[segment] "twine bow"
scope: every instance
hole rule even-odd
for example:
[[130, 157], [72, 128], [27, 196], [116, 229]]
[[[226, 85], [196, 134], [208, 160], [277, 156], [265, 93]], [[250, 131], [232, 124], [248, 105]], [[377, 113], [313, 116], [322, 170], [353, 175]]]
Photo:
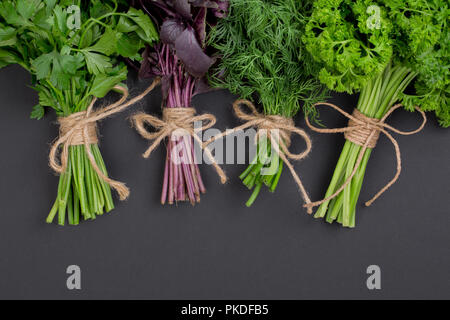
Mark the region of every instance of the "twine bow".
[[[295, 181], [304, 200], [308, 204], [311, 202], [307, 192], [300, 179], [289, 160], [300, 160], [305, 158], [311, 150], [312, 144], [310, 139], [306, 132], [296, 127], [292, 119], [277, 115], [266, 115], [259, 113], [253, 103], [244, 99], [234, 101], [233, 107], [236, 117], [246, 122], [243, 124], [213, 137], [205, 143], [207, 145], [220, 138], [250, 127], [255, 127], [258, 129], [256, 138], [264, 133], [270, 140], [271, 144], [276, 152], [289, 169]], [[305, 140], [306, 144], [306, 150], [300, 153], [296, 154], [289, 151], [289, 147], [291, 143], [291, 134], [297, 134]], [[241, 109], [241, 105], [245, 105], [252, 113], [246, 113]], [[308, 212], [312, 213], [312, 207]]]
[[[163, 119], [143, 113], [139, 113], [133, 116], [132, 119], [139, 134], [145, 139], [153, 141], [143, 155], [144, 158], [148, 158], [151, 154], [161, 143], [164, 139], [180, 132], [185, 136], [191, 136], [199, 145], [205, 153], [219, 176], [222, 184], [224, 184], [227, 180], [225, 173], [217, 163], [210, 151], [203, 143], [196, 133], [211, 128], [216, 122], [216, 118], [211, 114], [204, 114], [196, 116], [195, 108], [179, 107], [174, 108], [163, 108]], [[146, 129], [145, 124], [149, 125], [157, 130], [154, 132], [150, 132]], [[199, 121], [203, 123], [202, 128], [194, 128], [194, 124]]]
[[385, 123], [386, 119], [396, 110], [403, 106], [400, 104], [395, 105], [380, 119], [370, 118], [355, 109], [352, 116], [334, 104], [321, 102], [314, 105], [325, 105], [334, 109], [349, 119], [349, 125], [344, 128], [326, 129], [313, 127], [306, 116], [306, 123], [313, 131], [321, 133], [344, 133], [346, 139], [358, 145], [362, 146], [358, 156], [357, 161], [351, 174], [339, 189], [333, 194], [320, 201], [315, 202], [303, 205], [309, 209], [320, 205], [338, 196], [351, 181], [359, 167], [366, 150], [375, 147], [380, 134], [383, 133], [390, 140], [393, 145], [395, 150], [397, 166], [394, 178], [389, 182], [378, 192], [364, 205], [369, 206], [398, 180], [401, 172], [401, 155], [398, 143], [394, 138], [387, 130], [389, 130], [401, 135], [411, 135], [420, 132], [424, 127], [427, 121], [425, 113], [418, 107], [414, 107], [423, 116], [423, 121], [418, 129], [411, 131], [401, 131]]
[[[110, 179], [98, 166], [91, 151], [90, 145], [98, 142], [96, 126], [96, 122], [122, 111], [142, 99], [159, 84], [160, 79], [156, 78], [148, 88], [141, 94], [125, 103], [129, 95], [128, 91], [125, 87], [118, 85], [113, 88], [121, 92], [122, 96], [118, 101], [104, 108], [97, 110], [92, 110], [98, 98], [94, 98], [86, 111], [75, 113], [67, 117], [62, 117], [58, 119], [60, 126], [60, 133], [59, 137], [54, 143], [51, 148], [49, 156], [49, 166], [56, 172], [60, 174], [66, 171], [68, 161], [69, 151], [69, 146], [78, 145], [84, 145], [87, 156], [94, 170], [101, 179], [117, 191], [121, 200], [125, 200], [129, 195], [129, 190], [124, 183]], [[63, 149], [59, 155], [58, 152], [60, 145]]]

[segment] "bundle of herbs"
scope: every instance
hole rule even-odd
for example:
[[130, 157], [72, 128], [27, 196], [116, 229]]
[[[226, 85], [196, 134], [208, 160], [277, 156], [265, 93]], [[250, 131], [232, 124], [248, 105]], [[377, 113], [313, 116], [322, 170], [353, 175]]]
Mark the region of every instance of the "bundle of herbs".
[[[308, 137], [299, 129], [294, 129], [292, 118], [303, 108], [304, 113], [313, 117], [315, 113], [313, 105], [324, 98], [326, 91], [316, 78], [320, 68], [306, 50], [304, 44], [300, 41], [311, 10], [313, 1], [286, 0], [235, 0], [231, 2], [229, 16], [219, 22], [211, 34], [210, 43], [218, 52], [220, 59], [211, 71], [210, 82], [215, 87], [229, 89], [232, 93], [261, 105], [264, 113], [259, 115], [252, 109], [255, 118], [248, 119], [246, 124], [257, 124], [260, 130], [267, 120], [270, 128], [280, 128], [279, 145], [275, 146], [268, 133], [259, 135], [256, 144], [256, 157], [240, 176], [244, 184], [253, 191], [246, 205], [251, 206], [257, 197], [264, 183], [272, 193], [276, 190], [283, 168], [282, 154], [287, 153], [291, 133], [297, 133], [307, 140], [307, 149], [302, 155], [309, 153]], [[300, 189], [303, 189], [297, 176], [292, 173]], [[285, 133], [282, 123], [289, 124]], [[244, 104], [253, 109], [253, 106], [244, 100]], [[241, 113], [237, 108], [238, 100], [235, 108], [236, 114]], [[238, 116], [245, 120], [246, 116]]]
[[[334, 1], [318, 0], [309, 19], [303, 41], [314, 58], [323, 65], [319, 74], [320, 80], [331, 89], [349, 93], [360, 92], [357, 111], [373, 123], [385, 119], [393, 110], [394, 104], [401, 103], [406, 110], [413, 111], [416, 105], [424, 111], [434, 111], [441, 125], [446, 128], [450, 125], [449, 84], [450, 37], [448, 24], [450, 11], [448, 1], [436, 0], [338, 0]], [[363, 143], [356, 144], [347, 139], [324, 199], [315, 215], [318, 219], [325, 217], [328, 222], [337, 221], [347, 227], [355, 227], [355, 210], [372, 148]], [[375, 199], [393, 183], [400, 173], [400, 166], [398, 146], [396, 146], [398, 161], [396, 178], [378, 193], [367, 205]], [[383, 132], [395, 145], [396, 143], [391, 136]]]
[[[202, 120], [209, 121], [208, 128], [215, 123], [215, 118], [211, 115], [192, 117], [195, 111], [191, 103], [193, 96], [204, 91], [206, 87], [204, 76], [215, 60], [206, 54], [206, 38], [210, 27], [216, 24], [218, 19], [222, 18], [226, 15], [228, 7], [228, 0], [142, 0], [130, 2], [134, 5], [142, 8], [159, 24], [161, 43], [154, 46], [148, 46], [144, 53], [139, 73], [140, 77], [145, 78], [157, 76], [161, 78], [163, 99], [162, 106], [164, 118], [170, 113], [175, 116], [174, 121], [183, 122], [178, 127], [185, 127], [190, 131], [190, 126], [194, 120]], [[206, 191], [200, 172], [193, 141], [194, 137], [190, 134], [175, 134], [168, 131], [167, 152], [164, 173], [161, 198], [161, 204], [188, 201], [193, 205], [200, 200], [200, 195]], [[164, 136], [157, 133], [156, 135], [149, 134], [142, 128], [143, 122], [152, 125], [152, 120], [157, 126], [158, 121], [151, 116], [139, 114], [134, 119], [139, 132], [146, 138], [154, 140]], [[215, 162], [216, 169], [224, 182], [225, 178]], [[153, 149], [152, 146], [143, 156], [148, 157]]]
[[[69, 224], [78, 225], [81, 216], [85, 219], [92, 219], [114, 208], [110, 185], [125, 188], [120, 198], [125, 198], [128, 190], [118, 182], [111, 183], [97, 143], [95, 125], [87, 117], [96, 99], [103, 97], [113, 89], [125, 94], [127, 90], [121, 82], [127, 78], [127, 67], [119, 60], [120, 56], [140, 61], [140, 51], [146, 44], [155, 42], [158, 38], [157, 32], [148, 16], [141, 11], [129, 7], [126, 1], [114, 0], [100, 1], [62, 0], [8, 0], [0, 2], [0, 67], [17, 63], [30, 72], [34, 89], [39, 93], [39, 104], [34, 107], [30, 117], [40, 120], [44, 115], [44, 108], [53, 108], [61, 124], [60, 141], [65, 141], [55, 145], [63, 144], [61, 163], [54, 163], [52, 156], [50, 160], [52, 167], [60, 168], [61, 172], [56, 200], [46, 221], [50, 224], [58, 214], [58, 224], [64, 225], [67, 217]], [[76, 127], [79, 121], [86, 125], [83, 129]], [[107, 110], [112, 113], [112, 107], [117, 107], [117, 103]], [[88, 136], [91, 143], [84, 141]], [[103, 117], [93, 113], [99, 119]], [[65, 140], [61, 136], [70, 137]]]

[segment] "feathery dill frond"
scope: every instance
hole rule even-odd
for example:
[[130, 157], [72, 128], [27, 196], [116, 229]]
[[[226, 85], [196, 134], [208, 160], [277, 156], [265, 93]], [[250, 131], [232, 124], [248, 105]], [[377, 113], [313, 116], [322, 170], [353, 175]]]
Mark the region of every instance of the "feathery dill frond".
[[297, 0], [231, 0], [230, 15], [221, 21], [212, 31], [209, 38], [209, 44], [217, 50], [220, 56], [220, 60], [212, 70], [210, 77], [211, 85], [228, 89], [233, 93], [262, 105], [266, 114], [277, 114], [292, 118], [300, 109], [302, 104], [306, 114], [314, 115], [315, 111], [312, 105], [323, 99], [326, 91], [316, 78], [320, 68], [306, 49], [301, 40], [307, 19], [312, 9], [312, 0], [303, 1]]

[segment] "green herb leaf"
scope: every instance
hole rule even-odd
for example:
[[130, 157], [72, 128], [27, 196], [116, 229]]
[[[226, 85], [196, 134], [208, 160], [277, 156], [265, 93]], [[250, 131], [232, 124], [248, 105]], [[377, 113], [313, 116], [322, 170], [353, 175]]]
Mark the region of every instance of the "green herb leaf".
[[0, 25], [0, 47], [10, 46], [14, 46], [17, 40], [16, 35], [16, 29], [11, 27], [4, 27]]
[[119, 83], [127, 78], [127, 69], [124, 65], [122, 68], [114, 70], [114, 71], [108, 74], [100, 74], [94, 78], [93, 84], [91, 89], [90, 94], [100, 98], [104, 97], [113, 87]]
[[313, 104], [324, 98], [324, 87], [318, 82], [317, 75], [320, 67], [311, 57], [300, 40], [305, 31], [307, 20], [305, 16], [311, 12], [312, 1], [295, 1], [235, 0], [230, 2], [230, 13], [228, 17], [221, 19], [210, 35], [209, 44], [218, 50], [218, 54], [221, 58], [218, 64], [213, 68], [210, 83], [217, 87], [224, 87], [243, 98], [254, 100], [262, 105], [266, 114], [282, 115], [288, 117], [294, 116], [300, 109], [302, 100], [305, 113], [314, 113]]
[[136, 35], [133, 35], [129, 36], [126, 34], [120, 34], [119, 36], [118, 34], [117, 48], [117, 52], [122, 56], [128, 58], [136, 58], [136, 56], [139, 56], [138, 53], [143, 43], [141, 39]]
[[42, 119], [45, 113], [44, 107], [43, 107], [39, 104], [35, 106], [34, 106], [30, 116], [31, 119], [35, 119], [38, 120]]
[[131, 7], [127, 15], [134, 23], [140, 27], [136, 32], [143, 41], [149, 43], [158, 40], [158, 33], [156, 29], [150, 19], [150, 17], [140, 10], [135, 9]]
[[[141, 11], [132, 8], [123, 0], [101, 0], [84, 1], [62, 0], [0, 0], [0, 68], [16, 62], [31, 72], [34, 87], [39, 93], [39, 106], [53, 108], [59, 116], [66, 116], [86, 109], [93, 96], [102, 97], [117, 84], [126, 79], [127, 69], [120, 61], [120, 57], [140, 59], [139, 51], [159, 38], [155, 28], [148, 16]], [[81, 16], [73, 16], [73, 11], [68, 12], [69, 7], [79, 4]], [[41, 111], [40, 107], [35, 107], [34, 118], [40, 118]], [[80, 19], [75, 27], [69, 24], [69, 18]]]
[[113, 29], [109, 28], [107, 28], [104, 33], [96, 43], [92, 46], [84, 49], [83, 51], [92, 51], [103, 54], [107, 56], [111, 55], [116, 52], [117, 52], [117, 48], [118, 34]]
[[84, 50], [82, 52], [85, 58], [87, 66], [89, 72], [95, 75], [97, 75], [101, 73], [106, 73], [107, 69], [111, 68], [112, 66], [111, 60], [106, 56], [92, 52], [91, 52]]
[[18, 0], [17, 3], [17, 11], [24, 19], [29, 20], [35, 13], [36, 12], [41, 9], [43, 4], [41, 0]]

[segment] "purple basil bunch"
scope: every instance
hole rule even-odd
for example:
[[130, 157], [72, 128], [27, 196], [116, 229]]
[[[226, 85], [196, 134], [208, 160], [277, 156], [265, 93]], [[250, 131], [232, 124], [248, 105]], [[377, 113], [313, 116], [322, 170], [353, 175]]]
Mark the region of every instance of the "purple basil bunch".
[[[161, 78], [161, 88], [163, 97], [162, 108], [192, 108], [191, 103], [192, 97], [196, 94], [204, 91], [206, 87], [204, 79], [206, 74], [215, 61], [207, 52], [206, 43], [208, 28], [215, 25], [219, 19], [227, 15], [229, 0], [134, 0], [132, 4], [148, 13], [159, 28], [161, 42], [153, 47], [146, 47], [139, 71], [140, 78], [147, 78], [157, 76]], [[200, 201], [200, 194], [205, 192], [199, 169], [196, 163], [181, 164], [177, 162], [171, 161], [172, 150], [187, 150], [191, 155], [182, 155], [182, 158], [195, 159], [192, 137], [188, 139], [184, 137], [169, 137], [167, 145], [167, 153], [161, 202], [171, 204], [178, 201], [189, 201], [193, 204]]]

